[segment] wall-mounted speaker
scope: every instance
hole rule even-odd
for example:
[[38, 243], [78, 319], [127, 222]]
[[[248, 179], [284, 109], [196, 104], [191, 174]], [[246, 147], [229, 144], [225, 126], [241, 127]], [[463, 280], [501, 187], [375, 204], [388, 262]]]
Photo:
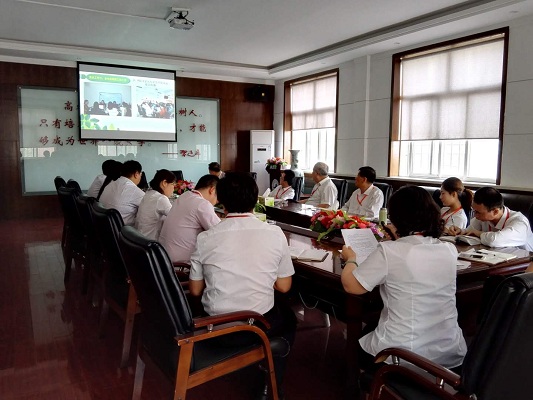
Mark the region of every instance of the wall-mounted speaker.
[[270, 92], [269, 88], [265, 85], [257, 85], [246, 89], [245, 95], [246, 101], [257, 102], [268, 102], [272, 101]]

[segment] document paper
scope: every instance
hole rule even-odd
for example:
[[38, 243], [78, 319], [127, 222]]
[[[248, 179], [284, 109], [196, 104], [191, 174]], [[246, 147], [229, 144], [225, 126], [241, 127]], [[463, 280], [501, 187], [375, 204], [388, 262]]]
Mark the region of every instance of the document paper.
[[370, 229], [342, 229], [341, 231], [345, 244], [349, 246], [356, 252], [357, 256], [356, 260], [359, 264], [363, 262], [370, 254], [376, 250], [378, 242], [373, 233]]

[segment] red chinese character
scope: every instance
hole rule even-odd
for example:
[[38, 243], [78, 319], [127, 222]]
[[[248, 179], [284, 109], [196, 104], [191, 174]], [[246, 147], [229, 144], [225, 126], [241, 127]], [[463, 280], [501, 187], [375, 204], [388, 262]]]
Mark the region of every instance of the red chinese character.
[[68, 119], [66, 120], [65, 121], [64, 126], [66, 126], [70, 128], [73, 128], [74, 127], [74, 123], [72, 119]]
[[86, 140], [82, 139], [78, 139], [79, 144], [82, 145], [86, 145]]
[[48, 127], [47, 120], [48, 119], [41, 119], [40, 121], [40, 125], [39, 125], [40, 127], [44, 125], [44, 126]]
[[48, 136], [44, 136], [40, 138], [39, 141], [42, 145], [46, 145], [48, 142], [49, 141]]
[[90, 143], [91, 144], [96, 146], [98, 144], [99, 140], [91, 140]]
[[195, 116], [197, 116], [197, 114], [193, 111], [195, 110], [191, 110], [188, 115], [192, 115], [191, 114]]
[[67, 138], [66, 143], [67, 144], [71, 145], [72, 146], [74, 144], [75, 140], [74, 141], [73, 136], [71, 136]]
[[53, 140], [53, 144], [60, 144], [58, 145], [63, 146], [63, 143], [61, 139], [57, 134], [56, 136]]
[[195, 155], [199, 156], [200, 155], [200, 151], [198, 148], [195, 152]]
[[140, 147], [142, 147], [145, 143], [145, 141], [139, 141], [137, 142]]
[[190, 127], [190, 131], [195, 132], [196, 126], [196, 124], [192, 124]]
[[179, 152], [183, 158], [184, 157], [187, 155], [187, 150], [179, 150]]
[[206, 128], [205, 124], [200, 124], [199, 127], [199, 131], [202, 132], [206, 132]]
[[65, 105], [64, 109], [70, 111], [74, 110], [73, 109], [72, 104], [70, 101], [67, 101], [65, 104]]
[[60, 129], [61, 125], [61, 120], [56, 118], [53, 122], [53, 127], [57, 128], [55, 129]]
[[185, 108], [180, 108], [178, 114], [181, 116], [186, 116], [187, 114], [187, 109]]

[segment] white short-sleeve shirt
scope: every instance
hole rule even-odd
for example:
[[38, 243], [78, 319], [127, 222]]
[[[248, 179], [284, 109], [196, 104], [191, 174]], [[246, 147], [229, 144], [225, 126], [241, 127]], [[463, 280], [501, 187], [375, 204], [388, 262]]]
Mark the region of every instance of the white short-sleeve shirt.
[[140, 189], [129, 179], [125, 177], [120, 177], [115, 181], [110, 182], [105, 188], [99, 200], [102, 205], [107, 208], [113, 208], [119, 211], [123, 219], [125, 225], [133, 226], [134, 224], [138, 208], [145, 193]]
[[199, 233], [212, 227], [220, 222], [220, 218], [215, 214], [213, 205], [207, 200], [203, 198], [200, 192], [194, 191], [188, 191], [183, 194], [175, 201], [164, 222], [160, 233], [159, 240], [169, 255], [173, 262], [177, 262], [190, 263], [190, 257], [196, 245], [197, 237]]
[[346, 204], [341, 208], [350, 215], [356, 215], [371, 218], [378, 218], [380, 209], [383, 207], [384, 196], [382, 191], [377, 187], [371, 184], [363, 194], [360, 189], [356, 189]]
[[480, 236], [481, 243], [487, 246], [494, 247], [520, 247], [533, 252], [533, 235], [529, 221], [522, 213], [508, 209], [506, 206], [502, 216], [496, 225], [486, 221], [480, 221], [473, 217], [469, 225], [475, 229], [483, 232]]
[[441, 210], [441, 217], [445, 223], [445, 227], [449, 227], [454, 226], [464, 229], [468, 224], [468, 220], [465, 212], [462, 207], [452, 213], [449, 213], [450, 207], [442, 207]]
[[317, 206], [320, 204], [329, 204], [330, 208], [334, 209], [338, 208], [338, 199], [337, 201], [338, 192], [337, 188], [330, 178], [326, 177], [318, 183], [314, 185], [311, 196], [309, 198], [306, 203], [308, 205]]
[[295, 190], [290, 186], [286, 188], [284, 188], [280, 185], [278, 185], [269, 195], [269, 197], [273, 197], [276, 199], [282, 199], [284, 200], [293, 199], [295, 194]]
[[366, 290], [371, 291], [375, 286], [380, 285], [380, 292], [384, 305], [377, 328], [359, 340], [362, 348], [368, 353], [374, 355], [387, 347], [397, 347], [410, 350], [435, 362], [446, 367], [455, 367], [461, 364], [466, 352], [466, 344], [457, 321], [456, 296], [456, 269], [457, 251], [454, 245], [442, 242], [437, 239], [414, 235], [379, 244], [378, 249], [367, 258], [352, 274]]
[[97, 198], [99, 191], [105, 180], [106, 176], [107, 175], [101, 174], [96, 177], [87, 191], [87, 196]]
[[243, 310], [250, 310], [264, 314], [274, 306], [274, 284], [277, 279], [292, 276], [294, 271], [286, 237], [279, 227], [262, 222], [250, 214], [229, 214], [221, 223], [198, 235], [197, 246], [191, 257], [190, 280], [205, 280], [206, 285], [202, 298], [203, 309], [210, 315]]
[[172, 205], [168, 197], [156, 190], [150, 189], [146, 193], [141, 202], [138, 209], [135, 224], [136, 229], [145, 236], [151, 239], [158, 240], [163, 222], [170, 210]]

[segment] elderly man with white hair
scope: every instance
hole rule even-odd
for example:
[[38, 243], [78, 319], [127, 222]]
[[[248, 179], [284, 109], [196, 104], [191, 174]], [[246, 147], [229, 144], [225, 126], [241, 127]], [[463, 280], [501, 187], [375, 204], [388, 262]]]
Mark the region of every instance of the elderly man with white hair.
[[316, 184], [313, 188], [311, 195], [307, 200], [303, 200], [302, 203], [322, 208], [338, 208], [338, 203], [337, 199], [338, 191], [335, 185], [328, 176], [328, 165], [322, 162], [318, 162], [313, 166], [312, 178]]

